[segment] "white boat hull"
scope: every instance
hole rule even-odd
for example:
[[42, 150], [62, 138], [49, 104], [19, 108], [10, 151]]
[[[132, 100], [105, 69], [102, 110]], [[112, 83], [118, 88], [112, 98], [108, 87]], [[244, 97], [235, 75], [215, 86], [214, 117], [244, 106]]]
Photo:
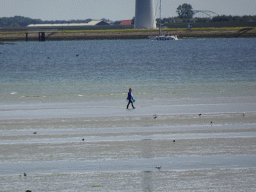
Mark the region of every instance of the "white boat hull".
[[178, 40], [178, 39], [177, 35], [168, 35], [166, 36], [149, 36], [148, 38], [151, 40], [163, 41], [170, 40]]

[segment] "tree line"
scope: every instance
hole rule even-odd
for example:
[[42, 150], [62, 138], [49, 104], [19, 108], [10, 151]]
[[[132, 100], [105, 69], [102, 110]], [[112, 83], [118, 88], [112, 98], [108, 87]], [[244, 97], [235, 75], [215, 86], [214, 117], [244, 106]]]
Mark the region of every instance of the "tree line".
[[218, 16], [220, 15], [211, 18], [207, 17], [202, 18], [194, 17], [195, 13], [193, 10], [192, 6], [189, 4], [185, 3], [183, 4], [178, 6], [176, 13], [179, 15], [176, 17], [163, 19], [164, 22], [166, 23], [170, 23], [176, 20], [175, 22], [255, 22], [256, 20], [256, 15], [253, 16], [249, 15], [240, 16], [222, 15]]
[[[172, 23], [186, 23], [190, 22], [194, 23], [199, 22], [256, 22], [256, 15], [252, 16], [248, 15], [242, 16], [234, 16], [228, 15], [230, 16], [224, 15], [216, 16], [211, 18], [207, 17], [202, 18], [194, 17], [193, 18], [194, 14], [192, 6], [188, 4], [186, 6], [182, 6], [185, 4], [181, 5], [177, 9], [178, 16], [176, 17], [163, 18], [161, 22], [165, 24]], [[25, 27], [30, 24], [54, 24], [75, 23], [87, 23], [91, 21], [93, 19], [79, 20], [70, 20], [68, 21], [64, 20], [60, 20], [44, 21], [40, 19], [32, 19], [28, 17], [19, 16], [15, 16], [13, 17], [4, 17], [0, 18], [0, 27]], [[120, 21], [116, 21], [112, 23], [114, 24], [112, 25], [118, 25], [122, 22]], [[102, 20], [106, 21], [110, 21], [104, 18]], [[157, 22], [159, 22], [159, 19], [157, 19]]]
[[[254, 16], [234, 16], [228, 15], [230, 16], [223, 15], [219, 15], [221, 16], [215, 16], [211, 18], [207, 17], [200, 18], [198, 17], [190, 18], [186, 18], [174, 17], [164, 18], [162, 19], [162, 23], [186, 23], [209, 22], [223, 22], [221, 23], [230, 22], [256, 22], [256, 15]], [[157, 19], [157, 22], [159, 22], [159, 19]]]
[[70, 20], [68, 21], [64, 20], [60, 20], [44, 21], [40, 19], [34, 19], [27, 17], [19, 16], [15, 16], [13, 17], [4, 17], [0, 18], [0, 27], [25, 27], [30, 24], [55, 24], [72, 23], [87, 23], [91, 21], [93, 19], [79, 20]]

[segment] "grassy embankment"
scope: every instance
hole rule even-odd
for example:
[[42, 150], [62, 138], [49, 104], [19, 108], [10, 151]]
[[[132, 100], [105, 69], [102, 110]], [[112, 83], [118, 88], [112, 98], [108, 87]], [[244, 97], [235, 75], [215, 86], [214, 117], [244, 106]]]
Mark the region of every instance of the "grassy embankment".
[[[162, 29], [162, 33], [179, 34], [180, 37], [206, 37], [210, 38], [219, 37], [235, 37], [239, 36], [244, 37], [256, 37], [256, 28], [242, 27], [228, 27], [216, 28], [213, 27], [209, 28], [194, 28], [190, 29], [184, 28], [170, 28]], [[77, 33], [98, 34], [113, 34], [117, 35], [117, 37], [121, 35], [125, 35], [127, 36], [132, 35], [136, 36], [136, 35], [147, 38], [149, 34], [150, 35], [158, 35], [159, 31], [158, 29], [151, 30], [145, 29], [127, 29], [125, 30], [94, 30], [74, 31], [68, 30], [60, 31], [60, 33]]]
[[[53, 32], [46, 29], [40, 29], [40, 31], [45, 31], [46, 40], [83, 40], [106, 39], [144, 39], [151, 35], [158, 35], [158, 29], [151, 30], [147, 29], [116, 29], [94, 30], [70, 30], [72, 29], [64, 30], [60, 30]], [[161, 30], [163, 34], [168, 32], [170, 34], [178, 34], [180, 38], [187, 38], [191, 37], [198, 38], [218, 38], [223, 37], [227, 38], [238, 37], [256, 37], [256, 27], [230, 27], [212, 28], [208, 28], [194, 28], [190, 29], [184, 28], [166, 28]], [[38, 41], [38, 31], [6, 31], [4, 32], [0, 32], [0, 41], [25, 41], [26, 33], [28, 33], [29, 41]]]

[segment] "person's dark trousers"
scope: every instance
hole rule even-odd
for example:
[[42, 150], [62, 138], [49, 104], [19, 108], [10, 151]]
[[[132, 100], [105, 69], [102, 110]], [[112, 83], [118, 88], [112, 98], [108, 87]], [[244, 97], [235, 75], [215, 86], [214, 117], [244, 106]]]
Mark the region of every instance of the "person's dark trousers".
[[131, 102], [132, 107], [134, 108], [132, 99], [129, 99], [129, 101], [127, 105], [127, 110]]

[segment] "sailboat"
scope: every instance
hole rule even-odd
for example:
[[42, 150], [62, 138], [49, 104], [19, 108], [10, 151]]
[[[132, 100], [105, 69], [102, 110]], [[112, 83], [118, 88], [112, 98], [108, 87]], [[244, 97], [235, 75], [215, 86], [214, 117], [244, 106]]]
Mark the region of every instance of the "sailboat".
[[159, 7], [160, 11], [160, 16], [159, 31], [159, 35], [157, 36], [149, 36], [148, 38], [151, 40], [159, 40], [163, 41], [168, 40], [178, 40], [178, 35], [169, 35], [168, 33], [164, 35], [161, 35], [161, 0], [160, 1], [160, 9]]

